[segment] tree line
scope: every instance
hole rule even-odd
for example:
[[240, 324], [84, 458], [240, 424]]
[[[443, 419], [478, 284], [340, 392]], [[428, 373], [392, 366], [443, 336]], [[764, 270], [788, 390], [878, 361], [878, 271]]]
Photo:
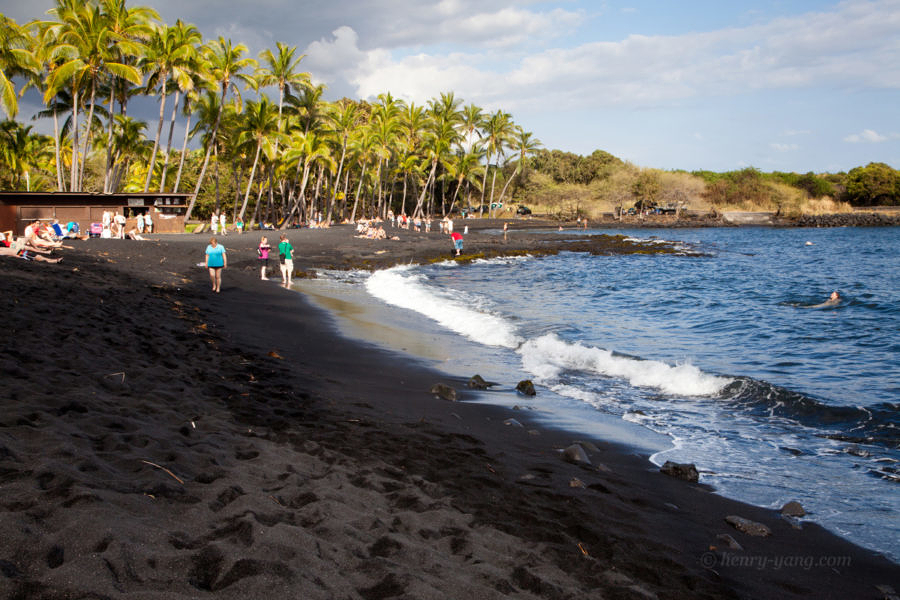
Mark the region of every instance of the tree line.
[[[187, 218], [225, 210], [234, 218], [287, 225], [316, 216], [329, 220], [385, 215], [389, 210], [417, 215], [441, 215], [466, 207], [489, 213], [514, 198], [561, 213], [603, 203], [620, 206], [684, 203], [696, 198], [714, 206], [783, 206], [796, 197], [829, 198], [855, 205], [900, 204], [900, 172], [881, 162], [836, 174], [765, 173], [752, 168], [722, 173], [665, 171], [638, 168], [600, 149], [587, 156], [547, 149], [503, 111], [488, 112], [447, 92], [420, 106], [383, 93], [373, 102], [345, 98], [332, 102], [324, 99], [325, 85], [315, 85], [300, 67], [303, 58], [294, 47], [279, 43], [252, 59], [244, 45], [222, 37], [205, 41], [195, 26], [180, 21], [168, 26], [151, 7], [129, 7], [124, 0], [59, 0], [45, 17], [21, 25], [0, 13], [0, 103], [9, 119], [0, 124], [0, 188], [9, 189], [110, 192], [170, 192], [191, 194]], [[31, 88], [40, 92], [44, 107], [35, 117], [52, 120], [53, 135], [41, 135], [17, 119], [19, 96]], [[158, 103], [158, 119], [151, 124], [128, 115], [129, 102], [142, 95]], [[174, 139], [177, 122], [185, 131], [181, 139]]]
[[[473, 205], [484, 211], [505, 201], [511, 184], [540, 143], [502, 110], [489, 112], [446, 91], [421, 106], [384, 93], [372, 102], [345, 98], [332, 102], [324, 100], [325, 85], [317, 85], [299, 68], [303, 58], [294, 47], [279, 42], [253, 59], [244, 45], [222, 37], [206, 41], [195, 26], [180, 21], [168, 26], [151, 7], [127, 6], [125, 0], [58, 0], [45, 18], [20, 24], [0, 13], [0, 102], [9, 119], [0, 125], [0, 185], [6, 189], [111, 192], [170, 192], [191, 194], [186, 218], [226, 210], [236, 219], [287, 224], [317, 216], [329, 221], [386, 215], [389, 209], [417, 216], [442, 214]], [[17, 121], [18, 97], [29, 89], [39, 90], [45, 108], [36, 116], [53, 120], [53, 136], [33, 134], [33, 128]], [[149, 124], [128, 115], [128, 105], [137, 95], [152, 98], [159, 106], [158, 121]], [[181, 140], [173, 139], [177, 122], [185, 129]], [[191, 138], [199, 141], [199, 150], [188, 150]]]

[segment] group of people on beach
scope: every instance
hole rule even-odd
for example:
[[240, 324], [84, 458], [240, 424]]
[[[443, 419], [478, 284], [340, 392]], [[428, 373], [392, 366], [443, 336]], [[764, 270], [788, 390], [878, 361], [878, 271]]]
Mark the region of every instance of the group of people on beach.
[[142, 234], [147, 233], [152, 233], [154, 226], [153, 218], [150, 209], [146, 213], [142, 212], [138, 212], [135, 216], [135, 226], [130, 230], [126, 231], [127, 221], [126, 216], [118, 211], [103, 211], [101, 218], [101, 225], [100, 238], [106, 238], [143, 240]]
[[[211, 214], [210, 221], [210, 232], [214, 235], [218, 235], [227, 236], [228, 227], [227, 226], [227, 218], [225, 212], [217, 213], [215, 211]], [[239, 234], [243, 234], [244, 225], [243, 221], [239, 218], [236, 217], [233, 223], [233, 230]]]
[[[282, 278], [282, 286], [288, 288], [292, 285], [293, 265], [293, 257], [294, 249], [288, 240], [286, 234], [281, 234], [278, 246], [279, 265]], [[266, 236], [262, 236], [257, 250], [260, 263], [260, 280], [269, 280], [267, 275], [271, 250], [271, 247]]]
[[[221, 292], [222, 272], [227, 266], [227, 253], [225, 247], [218, 242], [214, 235], [210, 240], [205, 252], [205, 265], [209, 272], [212, 289], [216, 294]], [[293, 258], [294, 248], [288, 240], [286, 234], [281, 234], [277, 248], [279, 255], [279, 264], [282, 277], [282, 285], [287, 288], [291, 288], [293, 271]], [[260, 263], [260, 280], [269, 280], [267, 274], [271, 249], [266, 236], [262, 236], [257, 250]]]
[[[381, 218], [368, 219], [362, 218], [357, 221], [356, 230], [358, 238], [378, 240], [388, 239], [399, 240], [398, 236], [388, 236], [383, 226]], [[460, 256], [463, 249], [463, 235], [454, 229], [453, 218], [445, 217], [439, 221], [440, 232], [450, 236], [454, 251], [456, 256]], [[404, 213], [396, 217], [393, 212], [389, 210], [388, 215], [392, 228], [397, 227], [408, 230], [412, 227], [412, 231], [421, 232], [423, 221], [418, 218], [410, 219]], [[431, 231], [431, 220], [425, 219], [424, 224], [426, 234]], [[468, 233], [468, 226], [465, 226], [465, 233]], [[506, 223], [504, 229], [504, 237], [506, 234]]]
[[0, 232], [0, 256], [13, 256], [38, 262], [57, 263], [61, 261], [63, 257], [50, 257], [54, 250], [62, 248], [72, 248], [63, 244], [63, 240], [77, 235], [69, 235], [63, 231], [57, 220], [51, 225], [46, 224], [34, 219], [25, 229], [23, 236], [15, 236], [12, 230]]

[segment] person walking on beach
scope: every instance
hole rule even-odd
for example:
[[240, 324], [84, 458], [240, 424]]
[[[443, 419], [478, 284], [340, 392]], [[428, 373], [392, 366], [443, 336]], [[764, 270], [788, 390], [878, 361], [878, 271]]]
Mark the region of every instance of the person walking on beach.
[[226, 213], [223, 211], [220, 215], [219, 219], [220, 221], [220, 230], [222, 236], [227, 235], [226, 226]]
[[288, 240], [286, 234], [281, 234], [278, 247], [280, 258], [280, 264], [282, 279], [282, 285], [287, 288], [291, 286], [293, 270], [293, 253], [294, 249]]
[[215, 237], [211, 237], [208, 245], [206, 249], [206, 265], [209, 270], [210, 277], [213, 291], [219, 294], [221, 285], [221, 273], [223, 269], [227, 267], [227, 256], [224, 246], [218, 244]]
[[219, 220], [218, 216], [214, 211], [211, 216], [210, 225], [210, 229], [214, 236], [218, 233]]
[[151, 215], [151, 210], [148, 210], [147, 214], [145, 215], [144, 222], [147, 233], [153, 233], [153, 223]]
[[262, 236], [258, 251], [259, 259], [261, 262], [261, 280], [268, 280], [267, 273], [269, 254], [271, 248], [267, 240], [267, 236]]

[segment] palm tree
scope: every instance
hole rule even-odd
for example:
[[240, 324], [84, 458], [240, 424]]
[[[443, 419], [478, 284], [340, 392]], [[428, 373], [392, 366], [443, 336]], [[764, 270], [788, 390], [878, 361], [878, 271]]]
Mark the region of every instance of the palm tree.
[[143, 134], [146, 124], [133, 118], [121, 115], [114, 115], [113, 141], [111, 150], [112, 156], [112, 169], [109, 182], [109, 193], [114, 193], [120, 189], [123, 177], [128, 170], [133, 161], [143, 155], [147, 142]]
[[214, 104], [214, 109], [210, 114], [214, 116], [206, 122], [207, 129], [211, 129], [219, 109], [218, 96], [214, 93], [200, 94], [204, 89], [208, 89], [212, 84], [207, 62], [199, 54], [191, 69], [191, 75], [192, 83], [189, 89], [185, 91], [182, 104], [182, 112], [186, 118], [185, 129], [178, 170], [173, 188], [174, 193], [178, 193], [187, 152], [187, 143], [194, 133], [191, 129], [191, 121], [194, 111], [194, 105], [206, 98]]
[[532, 139], [533, 133], [524, 131], [521, 127], [517, 127], [515, 136], [512, 142], [511, 148], [518, 154], [518, 159], [515, 170], [507, 180], [501, 192], [498, 202], [502, 202], [508, 187], [516, 175], [520, 175], [524, 170], [526, 165], [526, 158], [538, 150], [543, 145], [537, 138]]
[[324, 85], [320, 84], [318, 85], [310, 85], [303, 87], [299, 96], [288, 93], [286, 96], [286, 101], [296, 115], [302, 119], [303, 123], [303, 133], [308, 134], [319, 125], [324, 105], [322, 99], [325, 89]]
[[307, 134], [297, 131], [290, 139], [283, 158], [287, 166], [297, 165], [302, 167], [302, 180], [291, 209], [283, 221], [280, 227], [282, 229], [286, 228], [297, 211], [301, 206], [305, 206], [303, 202], [311, 168], [314, 163], [322, 161], [333, 163], [326, 140], [316, 133]]
[[302, 89], [310, 87], [310, 77], [308, 73], [295, 71], [305, 54], [293, 59], [297, 47], [289, 47], [276, 41], [277, 55], [268, 49], [260, 53], [260, 58], [268, 66], [258, 69], [256, 76], [257, 82], [261, 86], [277, 85], [279, 91], [278, 112], [279, 129], [281, 129], [281, 122], [285, 92], [290, 92], [291, 88]]
[[[480, 214], [483, 214], [484, 199], [486, 187], [486, 180], [488, 172], [490, 169], [490, 160], [492, 156], [502, 156], [506, 144], [514, 130], [514, 126], [510, 115], [499, 110], [484, 123], [482, 141], [486, 142], [486, 165], [482, 185]], [[490, 202], [493, 204], [493, 178], [492, 181]], [[496, 176], [496, 167], [494, 170], [494, 180]]]
[[279, 137], [278, 128], [278, 118], [274, 107], [264, 93], [258, 102], [251, 101], [247, 103], [247, 107], [244, 116], [245, 120], [241, 131], [238, 137], [238, 145], [250, 141], [255, 142], [255, 155], [240, 213], [239, 219], [243, 221], [261, 151], [265, 150], [267, 155], [274, 156], [276, 141]]
[[452, 147], [459, 139], [459, 134], [450, 120], [433, 120], [432, 125], [426, 135], [426, 151], [431, 163], [431, 169], [420, 194], [413, 216], [422, 215], [423, 207], [429, 185], [435, 181], [438, 164], [450, 151]]
[[[232, 90], [240, 98], [239, 92], [234, 84], [235, 80], [242, 81], [249, 85], [255, 85], [251, 78], [240, 71], [255, 66], [256, 61], [249, 58], [242, 58], [248, 49], [243, 44], [233, 45], [231, 40], [226, 40], [220, 36], [217, 40], [210, 43], [205, 52], [213, 79], [220, 89], [220, 109], [212, 130], [211, 140], [214, 140], [221, 120], [222, 110], [227, 93]], [[195, 189], [185, 215], [185, 220], [189, 219], [204, 179], [213, 145], [209, 143]]]
[[[370, 127], [364, 127], [356, 130], [350, 142], [351, 151], [355, 155], [361, 171], [355, 195], [353, 208], [351, 212], [351, 221], [355, 221], [360, 194], [365, 181], [367, 168], [370, 161], [374, 146], [374, 142], [372, 133]], [[362, 213], [365, 214], [364, 207]]]
[[[56, 66], [50, 58], [55, 42], [57, 29], [47, 22], [35, 22], [30, 24], [33, 42], [33, 49], [35, 60], [42, 67], [30, 73], [25, 88], [34, 87], [43, 91], [48, 73], [54, 70]], [[61, 132], [58, 118], [59, 114], [71, 113], [72, 101], [71, 95], [63, 89], [56, 93], [44, 112], [40, 111], [34, 118], [52, 117], [54, 129], [54, 139], [57, 186], [57, 191], [65, 191], [64, 172], [61, 140], [66, 137], [71, 126], [71, 120], [66, 118]]]
[[166, 100], [168, 94], [167, 87], [170, 79], [176, 84], [175, 104], [177, 108], [179, 92], [191, 87], [190, 69], [195, 62], [196, 46], [202, 39], [198, 30], [193, 25], [186, 25], [179, 20], [174, 27], [164, 26], [156, 30], [147, 47], [147, 52], [142, 63], [150, 67], [147, 89], [160, 88], [160, 105], [158, 122], [146, 180], [144, 186], [144, 192], [148, 192], [154, 168], [163, 126]]
[[9, 119], [14, 119], [18, 111], [17, 93], [11, 80], [13, 76], [25, 74], [36, 74], [39, 70], [39, 66], [31, 49], [33, 39], [12, 19], [0, 13], [0, 103], [3, 107]]
[[[352, 101], [345, 99], [333, 105], [328, 114], [329, 121], [331, 125], [332, 131], [341, 141], [341, 154], [338, 168], [336, 176], [336, 181], [340, 180], [342, 173], [350, 135], [353, 129], [357, 126], [359, 118], [359, 112], [356, 104]], [[328, 216], [329, 220], [337, 197], [338, 190], [338, 186], [334, 185], [331, 201], [331, 205]]]
[[473, 104], [469, 104], [463, 109], [461, 117], [462, 117], [461, 130], [464, 142], [470, 145], [475, 143], [476, 132], [483, 126], [484, 120], [484, 114], [481, 108]]
[[[158, 13], [147, 6], [127, 7], [124, 0], [102, 0], [101, 9], [110, 30], [120, 39], [129, 41], [125, 44], [115, 44], [110, 50], [120, 63], [135, 65], [144, 52], [146, 43], [150, 38], [154, 30], [151, 22], [160, 20]], [[113, 159], [112, 154], [112, 139], [115, 120], [112, 116], [117, 95], [123, 99], [120, 103], [120, 114], [124, 115], [126, 103], [131, 87], [127, 80], [112, 76], [108, 86], [109, 90], [108, 106], [110, 117], [107, 123], [107, 147], [106, 166], [104, 178], [104, 193], [109, 191]]]
[[483, 168], [480, 163], [484, 156], [484, 150], [477, 146], [468, 150], [459, 150], [449, 162], [449, 174], [456, 180], [456, 187], [448, 210], [444, 215], [452, 213], [459, 193], [465, 183], [467, 190], [472, 183], [477, 183], [477, 179]]
[[[61, 60], [49, 74], [44, 99], [46, 104], [66, 85], [71, 86], [73, 99], [72, 108], [73, 156], [71, 175], [71, 191], [81, 191], [81, 181], [90, 141], [90, 128], [93, 122], [97, 87], [101, 77], [108, 73], [136, 84], [141, 82], [140, 72], [132, 66], [116, 60], [112, 47], [126, 48], [131, 42], [109, 28], [99, 6], [83, 4], [73, 6], [61, 2], [49, 12], [60, 20], [50, 55], [53, 64]], [[83, 143], [80, 176], [78, 168], [78, 109], [81, 91], [87, 83], [90, 91], [89, 110], [87, 121], [88, 126]]]
[[398, 142], [401, 131], [401, 117], [403, 106], [401, 102], [393, 97], [390, 93], [378, 95], [379, 103], [373, 109], [372, 119], [370, 123], [376, 154], [379, 160], [375, 178], [377, 185], [377, 195], [378, 199], [377, 214], [383, 217], [385, 212], [382, 179], [383, 167], [386, 161], [390, 161]]

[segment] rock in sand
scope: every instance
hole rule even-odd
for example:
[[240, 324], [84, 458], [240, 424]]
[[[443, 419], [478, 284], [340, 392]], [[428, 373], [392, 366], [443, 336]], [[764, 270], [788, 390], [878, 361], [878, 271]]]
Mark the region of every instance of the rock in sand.
[[468, 380], [468, 387], [474, 389], [479, 389], [483, 390], [495, 385], [497, 383], [485, 381], [480, 375], [476, 374]]
[[535, 396], [536, 392], [532, 380], [522, 380], [517, 384], [516, 389], [520, 393], [527, 396]]
[[748, 535], [759, 537], [766, 537], [770, 536], [772, 532], [766, 525], [735, 515], [730, 515], [725, 518], [726, 521], [736, 529]]
[[431, 393], [445, 400], [452, 401], [456, 401], [457, 397], [456, 390], [445, 384], [439, 383], [435, 383], [430, 390]]
[[677, 463], [670, 461], [666, 461], [660, 470], [664, 474], [691, 482], [699, 482], [699, 474], [694, 464], [692, 463]]
[[790, 501], [784, 505], [781, 509], [781, 514], [785, 516], [796, 517], [802, 517], [806, 515], [806, 513], [804, 509], [800, 503], [796, 501]]
[[577, 444], [572, 444], [563, 451], [563, 458], [568, 462], [575, 464], [580, 464], [591, 465], [591, 462], [582, 446]]

